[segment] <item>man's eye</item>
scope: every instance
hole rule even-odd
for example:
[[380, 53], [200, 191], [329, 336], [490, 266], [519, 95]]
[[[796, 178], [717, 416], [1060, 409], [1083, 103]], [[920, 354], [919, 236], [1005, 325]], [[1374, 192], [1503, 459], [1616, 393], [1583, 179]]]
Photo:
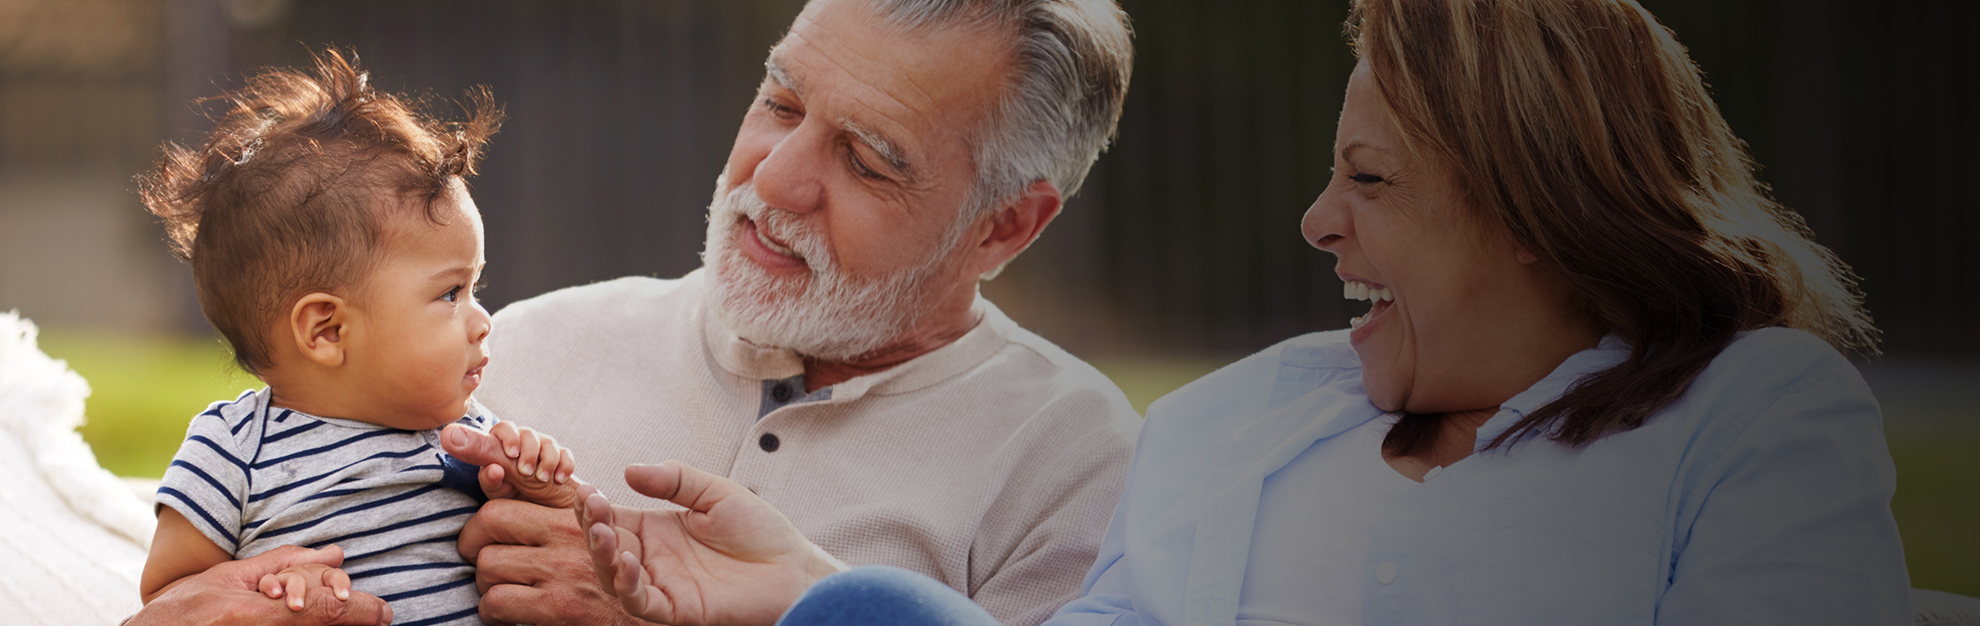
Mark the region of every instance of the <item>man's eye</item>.
[[860, 159], [856, 151], [848, 149], [848, 158], [849, 164], [854, 173], [859, 177], [871, 180], [879, 181], [888, 180], [885, 176], [865, 165], [862, 159]]
[[1347, 177], [1352, 181], [1365, 184], [1382, 182], [1385, 180], [1382, 177], [1366, 173], [1357, 173]]
[[770, 98], [765, 98], [761, 101], [761, 105], [773, 115], [780, 118], [788, 118], [796, 115], [797, 111], [790, 107], [781, 104]]
[[463, 290], [463, 286], [457, 285], [452, 287], [441, 296], [441, 299], [450, 302], [457, 302], [459, 293]]

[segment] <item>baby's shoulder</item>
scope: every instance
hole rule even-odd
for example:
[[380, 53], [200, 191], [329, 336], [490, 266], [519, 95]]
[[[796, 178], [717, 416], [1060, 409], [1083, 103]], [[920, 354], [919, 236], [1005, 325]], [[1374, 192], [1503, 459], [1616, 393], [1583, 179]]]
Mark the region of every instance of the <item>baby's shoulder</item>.
[[207, 440], [212, 444], [228, 450], [235, 450], [247, 447], [262, 434], [256, 418], [265, 403], [266, 390], [247, 389], [241, 392], [235, 399], [216, 401], [192, 418], [187, 427], [187, 440]]

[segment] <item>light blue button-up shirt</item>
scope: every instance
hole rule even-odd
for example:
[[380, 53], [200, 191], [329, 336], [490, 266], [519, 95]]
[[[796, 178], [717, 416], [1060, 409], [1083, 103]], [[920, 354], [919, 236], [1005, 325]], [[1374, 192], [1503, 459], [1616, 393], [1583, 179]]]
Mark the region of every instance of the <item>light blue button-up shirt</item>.
[[[1799, 331], [1774, 328], [1743, 333], [1704, 370], [1684, 395], [1639, 427], [1575, 450], [1536, 436], [1456, 462], [1396, 500], [1371, 540], [1360, 593], [1364, 624], [1908, 624], [1911, 620], [1901, 545], [1889, 507], [1895, 477], [1875, 400], [1851, 364], [1819, 339]], [[1079, 598], [1061, 609], [1050, 624], [1234, 624], [1244, 576], [1273, 572], [1272, 565], [1247, 563], [1264, 480], [1312, 445], [1381, 415], [1362, 392], [1359, 361], [1342, 330], [1294, 338], [1190, 384], [1151, 405], [1125, 493]], [[1625, 360], [1630, 347], [1613, 337], [1570, 358], [1528, 390], [1512, 398], [1477, 433], [1481, 448], [1525, 415], [1560, 396], [1575, 380]]]

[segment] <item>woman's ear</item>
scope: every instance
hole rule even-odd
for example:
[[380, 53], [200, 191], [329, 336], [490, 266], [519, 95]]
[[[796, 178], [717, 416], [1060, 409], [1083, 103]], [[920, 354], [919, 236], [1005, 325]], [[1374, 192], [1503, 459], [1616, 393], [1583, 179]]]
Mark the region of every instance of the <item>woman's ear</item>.
[[289, 317], [289, 328], [294, 342], [305, 357], [325, 367], [338, 367], [344, 362], [345, 355], [343, 342], [350, 330], [350, 308], [342, 298], [321, 292], [306, 294], [296, 302]]

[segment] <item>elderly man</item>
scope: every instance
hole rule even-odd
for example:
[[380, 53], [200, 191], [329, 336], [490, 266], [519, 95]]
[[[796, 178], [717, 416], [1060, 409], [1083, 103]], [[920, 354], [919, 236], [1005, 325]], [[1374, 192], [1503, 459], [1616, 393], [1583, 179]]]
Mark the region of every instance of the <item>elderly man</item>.
[[[578, 455], [581, 472], [622, 503], [635, 500], [617, 474], [630, 463], [678, 459], [737, 481], [781, 509], [807, 538], [845, 562], [898, 565], [937, 578], [965, 593], [1007, 624], [1037, 624], [1075, 594], [1122, 488], [1139, 419], [1116, 387], [1091, 367], [1016, 325], [978, 294], [978, 285], [1036, 240], [1077, 186], [1113, 131], [1128, 80], [1131, 52], [1124, 16], [1110, 0], [813, 0], [765, 61], [767, 75], [740, 128], [711, 207], [703, 268], [676, 280], [628, 278], [559, 291], [508, 306], [496, 316], [492, 361], [479, 399], [499, 414], [552, 434]], [[484, 619], [539, 624], [627, 622], [633, 620], [599, 587], [573, 514], [514, 500], [494, 500], [466, 526], [459, 547], [478, 567]]]
[[[766, 62], [766, 79], [747, 113], [710, 208], [704, 268], [677, 280], [631, 278], [564, 290], [512, 305], [498, 314], [481, 400], [504, 417], [550, 432], [579, 454], [580, 471], [620, 503], [641, 503], [617, 476], [629, 463], [679, 459], [751, 488], [824, 552], [852, 564], [891, 564], [926, 574], [960, 590], [1007, 624], [1037, 624], [1075, 594], [1122, 489], [1139, 419], [1116, 387], [1095, 370], [1015, 324], [977, 294], [977, 286], [1031, 244], [1056, 215], [1113, 133], [1128, 80], [1131, 52], [1125, 17], [1111, 0], [811, 0]], [[494, 500], [464, 528], [459, 548], [477, 563], [484, 620], [541, 624], [638, 623], [599, 584], [574, 515], [514, 500]], [[234, 612], [267, 605], [248, 582], [298, 562], [341, 562], [341, 552], [296, 549], [237, 562], [180, 585], [129, 624], [277, 623], [372, 624], [391, 615], [380, 599], [356, 593], [349, 602], [311, 601], [311, 611], [278, 616]], [[481, 439], [445, 441], [449, 450], [470, 461], [529, 472]]]

